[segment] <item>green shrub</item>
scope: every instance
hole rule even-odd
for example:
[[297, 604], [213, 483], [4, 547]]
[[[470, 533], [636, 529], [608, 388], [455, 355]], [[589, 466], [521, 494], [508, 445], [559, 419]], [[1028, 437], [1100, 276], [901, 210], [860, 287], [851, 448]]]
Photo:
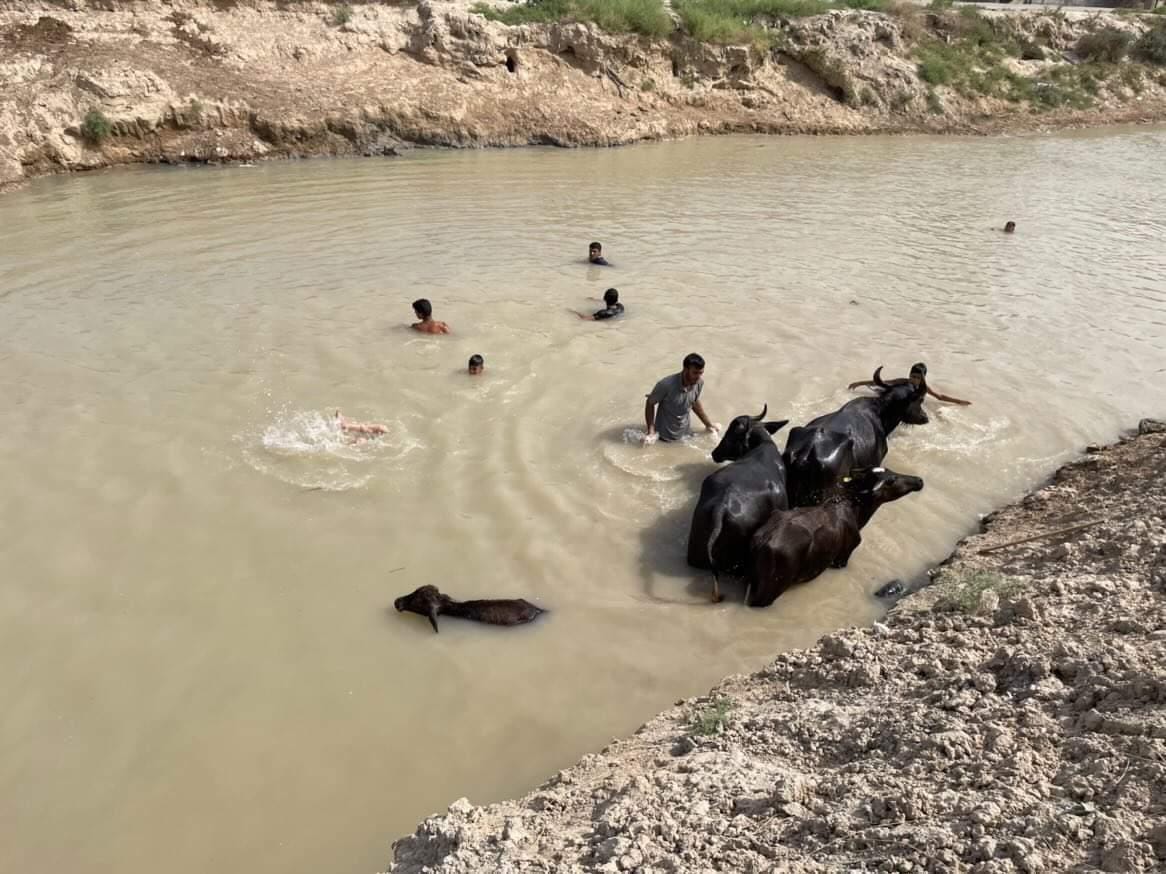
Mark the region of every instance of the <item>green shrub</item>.
[[731, 724], [733, 705], [732, 700], [725, 696], [718, 696], [707, 707], [693, 715], [689, 723], [689, 728], [692, 733], [697, 735], [708, 736], [721, 733]]
[[951, 585], [948, 596], [952, 605], [963, 612], [972, 613], [978, 609], [983, 594], [988, 591], [994, 591], [1000, 599], [1013, 597], [1021, 591], [1021, 586], [1016, 580], [1006, 578], [997, 573], [986, 571], [969, 571], [950, 576], [944, 575], [941, 582]]
[[[1133, 44], [1133, 55], [1140, 60], [1157, 65], [1166, 66], [1166, 23], [1159, 23], [1147, 31]], [[1158, 9], [1166, 9], [1165, 5]]]
[[502, 10], [479, 3], [472, 7], [473, 11], [487, 18], [511, 25], [546, 22], [567, 21], [589, 22], [608, 32], [630, 32], [658, 38], [667, 36], [673, 29], [672, 20], [664, 10], [661, 0], [530, 0], [526, 3]]
[[1096, 62], [1118, 63], [1124, 58], [1129, 49], [1132, 39], [1129, 33], [1110, 27], [1106, 27], [1081, 37], [1075, 47], [1076, 53], [1086, 60]]
[[104, 113], [97, 109], [93, 109], [86, 114], [80, 128], [82, 137], [85, 141], [93, 145], [98, 145], [110, 136], [113, 126]]
[[351, 20], [353, 12], [351, 7], [347, 4], [342, 4], [334, 7], [332, 15], [332, 24], [337, 27], [343, 26]]
[[641, 92], [654, 92], [656, 89], [656, 84], [653, 78], [645, 77], [641, 82]]
[[941, 99], [937, 92], [933, 89], [928, 89], [926, 101], [928, 110], [933, 114], [939, 115], [944, 113], [944, 107]]
[[921, 52], [918, 67], [918, 72], [921, 79], [931, 85], [945, 85], [951, 83], [955, 77], [954, 66], [951, 59], [945, 56], [943, 52], [932, 49]]

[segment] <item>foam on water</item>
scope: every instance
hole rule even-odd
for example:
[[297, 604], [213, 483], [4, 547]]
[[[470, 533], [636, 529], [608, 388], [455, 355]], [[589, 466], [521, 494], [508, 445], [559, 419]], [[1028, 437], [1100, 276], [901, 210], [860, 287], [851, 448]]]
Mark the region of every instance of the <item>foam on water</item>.
[[378, 462], [393, 462], [422, 444], [412, 438], [400, 420], [385, 421], [389, 431], [373, 438], [342, 432], [334, 415], [313, 411], [283, 409], [276, 414], [274, 421], [256, 432], [240, 435], [235, 439], [243, 445], [243, 457], [254, 470], [292, 485], [338, 491], [362, 488], [388, 465], [383, 464], [377, 469], [368, 469]]

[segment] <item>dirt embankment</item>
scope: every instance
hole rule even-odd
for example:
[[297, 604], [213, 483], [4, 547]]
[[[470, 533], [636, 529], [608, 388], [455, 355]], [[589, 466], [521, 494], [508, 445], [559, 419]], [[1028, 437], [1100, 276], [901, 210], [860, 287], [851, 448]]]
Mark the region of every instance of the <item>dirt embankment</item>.
[[521, 800], [475, 808], [463, 798], [394, 845], [397, 874], [485, 872], [834, 872], [851, 870], [913, 872], [1145, 872], [1166, 870], [1166, 440], [1166, 425], [1147, 423], [1143, 433], [1061, 468], [1049, 484], [992, 516], [934, 573], [935, 584], [901, 602], [880, 624], [829, 635], [812, 650], [787, 653], [758, 674], [729, 678], [708, 696], [682, 702], [625, 739], [567, 769]]
[[[386, 154], [410, 144], [468, 147], [540, 144], [604, 146], [705, 132], [854, 133], [925, 131], [967, 132], [1166, 119], [1166, 75], [1137, 65], [1109, 65], [1089, 77], [1087, 99], [1063, 85], [1080, 35], [1104, 26], [1137, 35], [1151, 26], [1143, 18], [1105, 15], [1080, 20], [1055, 14], [1011, 16], [992, 26], [1013, 45], [1035, 46], [1042, 59], [990, 58], [982, 45], [962, 54], [951, 47], [969, 43], [959, 14], [904, 7], [900, 15], [841, 10], [807, 18], [767, 21], [770, 46], [713, 46], [693, 41], [679, 28], [666, 40], [606, 33], [591, 24], [557, 23], [509, 27], [470, 12], [466, 0], [343, 5], [243, 0], [0, 0], [0, 189], [41, 174], [124, 163], [234, 160], [315, 155]], [[928, 79], [920, 77], [920, 41], [937, 47]]]

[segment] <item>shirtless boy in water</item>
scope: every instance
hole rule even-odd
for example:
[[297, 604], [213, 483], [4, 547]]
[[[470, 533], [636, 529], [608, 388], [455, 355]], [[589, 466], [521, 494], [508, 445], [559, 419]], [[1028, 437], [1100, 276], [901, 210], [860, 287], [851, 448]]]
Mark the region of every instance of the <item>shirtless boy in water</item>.
[[450, 330], [447, 324], [432, 318], [432, 303], [426, 299], [418, 299], [412, 304], [415, 315], [420, 321], [411, 325], [414, 330], [430, 334], [449, 334]]
[[[901, 378], [884, 381], [889, 385], [900, 384], [908, 382], [917, 387], [921, 381], [925, 380], [927, 373], [927, 367], [923, 362], [912, 365], [907, 381]], [[928, 386], [926, 393], [940, 401], [962, 405], [971, 405], [971, 402], [939, 393]], [[852, 382], [847, 388], [852, 390], [858, 387], [875, 385], [872, 380]]]

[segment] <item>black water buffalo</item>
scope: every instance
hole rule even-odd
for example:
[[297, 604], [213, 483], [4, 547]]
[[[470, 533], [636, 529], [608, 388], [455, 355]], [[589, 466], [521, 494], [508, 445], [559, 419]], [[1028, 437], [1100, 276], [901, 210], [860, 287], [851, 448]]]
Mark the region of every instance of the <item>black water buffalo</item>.
[[758, 417], [740, 416], [733, 419], [711, 457], [717, 462], [730, 461], [734, 463], [705, 477], [693, 516], [688, 543], [688, 563], [694, 567], [712, 570], [714, 576], [713, 601], [720, 601], [718, 573], [744, 568], [748, 561], [750, 538], [773, 511], [788, 508], [785, 469], [781, 454], [771, 436], [785, 425], [787, 421], [763, 422], [767, 409], [767, 404]]
[[855, 469], [830, 489], [822, 505], [775, 512], [753, 536], [751, 546], [752, 564], [750, 586], [745, 603], [758, 607], [769, 606], [788, 586], [813, 579], [828, 568], [845, 568], [851, 554], [861, 542], [861, 530], [880, 506], [923, 488], [923, 479], [879, 468]]
[[394, 608], [399, 612], [413, 612], [428, 618], [435, 632], [438, 632], [437, 615], [448, 615], [488, 624], [510, 626], [530, 622], [546, 611], [523, 599], [495, 599], [458, 601], [442, 593], [433, 585], [425, 585], [406, 595], [394, 600]]
[[809, 506], [820, 500], [824, 491], [854, 467], [865, 468], [880, 465], [887, 452], [887, 438], [901, 423], [924, 424], [928, 421], [919, 404], [928, 389], [924, 380], [916, 387], [907, 382], [885, 383], [881, 378], [881, 365], [874, 373], [873, 381], [879, 395], [851, 400], [837, 411], [819, 417], [791, 431], [783, 456], [788, 472], [791, 503], [795, 506]]

